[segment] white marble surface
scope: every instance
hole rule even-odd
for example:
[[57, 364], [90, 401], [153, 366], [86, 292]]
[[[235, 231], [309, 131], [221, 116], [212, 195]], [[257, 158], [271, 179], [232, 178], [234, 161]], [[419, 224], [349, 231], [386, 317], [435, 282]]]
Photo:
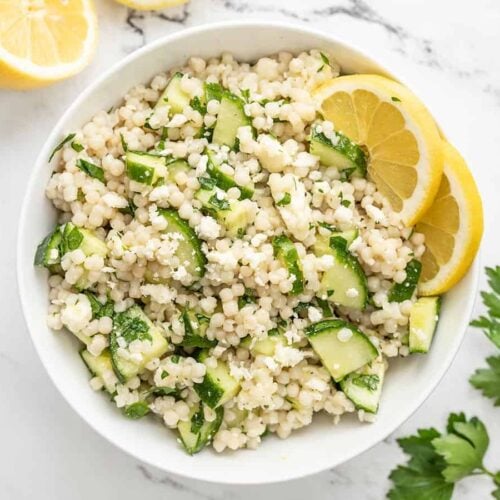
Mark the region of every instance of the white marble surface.
[[[500, 412], [468, 385], [467, 377], [494, 349], [479, 332], [470, 330], [455, 362], [436, 391], [414, 416], [391, 437], [360, 457], [335, 469], [303, 480], [269, 486], [237, 488], [183, 480], [145, 466], [114, 448], [91, 430], [66, 404], [50, 382], [34, 352], [20, 311], [15, 282], [15, 239], [18, 215], [27, 179], [37, 153], [51, 128], [66, 107], [84, 87], [104, 70], [130, 52], [162, 35], [191, 26], [212, 21], [242, 18], [279, 19], [302, 23], [335, 34], [371, 51], [380, 60], [396, 66], [414, 85], [436, 114], [448, 136], [467, 158], [482, 191], [485, 206], [486, 228], [482, 254], [483, 263], [492, 265], [500, 262], [498, 229], [500, 172], [497, 152], [500, 141], [500, 60], [497, 52], [500, 45], [500, 5], [497, 0], [477, 0], [472, 4], [464, 0], [306, 0], [273, 1], [267, 0], [193, 0], [188, 6], [154, 14], [138, 14], [107, 0], [97, 0], [100, 17], [100, 46], [92, 65], [76, 78], [47, 89], [23, 93], [0, 91], [0, 208], [1, 226], [0, 265], [2, 280], [0, 307], [2, 322], [0, 349], [0, 447], [0, 497], [6, 500], [120, 499], [124, 500], [169, 498], [182, 500], [271, 499], [383, 499], [388, 488], [387, 474], [403, 457], [395, 442], [397, 436], [407, 434], [422, 426], [443, 426], [445, 417], [451, 409], [479, 415], [488, 425], [493, 442], [487, 460], [492, 467], [500, 467]], [[464, 481], [456, 489], [456, 498], [476, 500], [488, 497], [491, 485], [487, 479], [475, 478]]]

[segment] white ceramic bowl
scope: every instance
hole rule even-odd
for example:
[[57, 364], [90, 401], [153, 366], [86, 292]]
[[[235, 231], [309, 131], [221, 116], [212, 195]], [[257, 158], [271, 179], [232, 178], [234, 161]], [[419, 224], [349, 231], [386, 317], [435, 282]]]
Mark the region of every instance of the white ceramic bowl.
[[202, 26], [165, 37], [132, 54], [111, 69], [79, 96], [55, 127], [38, 157], [27, 189], [20, 219], [18, 241], [18, 279], [23, 310], [35, 347], [49, 375], [63, 396], [79, 415], [97, 432], [123, 450], [143, 461], [166, 471], [193, 478], [216, 482], [241, 484], [274, 482], [297, 478], [333, 467], [358, 455], [383, 439], [405, 421], [422, 403], [436, 386], [451, 363], [460, 345], [470, 316], [477, 284], [478, 266], [477, 261], [468, 274], [444, 299], [439, 327], [430, 354], [392, 362], [385, 385], [379, 414], [375, 424], [361, 424], [353, 417], [345, 417], [340, 425], [333, 426], [330, 419], [317, 417], [312, 425], [297, 432], [287, 439], [267, 438], [257, 450], [220, 454], [207, 450], [193, 457], [186, 455], [177, 443], [175, 435], [153, 419], [134, 421], [123, 418], [105, 396], [92, 391], [88, 383], [88, 372], [79, 357], [76, 342], [71, 335], [53, 332], [45, 325], [48, 300], [47, 273], [33, 267], [33, 257], [38, 244], [54, 225], [57, 214], [43, 193], [51, 172], [47, 159], [51, 150], [65, 134], [80, 126], [96, 112], [116, 104], [131, 86], [147, 82], [158, 72], [183, 62], [188, 56], [195, 55], [206, 58], [230, 50], [239, 59], [248, 61], [283, 50], [295, 52], [313, 48], [327, 50], [335, 55], [344, 72], [390, 73], [369, 58], [333, 37], [293, 25], [257, 22], [233, 22]]

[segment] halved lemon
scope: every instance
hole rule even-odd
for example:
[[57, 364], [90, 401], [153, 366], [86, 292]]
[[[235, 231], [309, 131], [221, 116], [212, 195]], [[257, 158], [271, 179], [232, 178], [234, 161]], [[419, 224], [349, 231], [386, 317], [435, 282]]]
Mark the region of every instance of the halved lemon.
[[390, 79], [376, 75], [359, 74], [339, 77], [326, 82], [312, 92], [319, 104], [325, 119], [333, 122], [335, 128], [366, 149], [369, 155], [368, 174], [388, 200], [395, 211], [399, 212], [402, 220], [408, 226], [413, 225], [429, 208], [438, 189], [442, 173], [442, 142], [436, 125], [432, 117], [420, 100], [404, 86]]
[[416, 226], [416, 231], [423, 233], [425, 237], [426, 250], [422, 258], [422, 272], [419, 285], [419, 295], [436, 295], [444, 293], [455, 285], [465, 274], [469, 268], [478, 250], [483, 232], [483, 214], [481, 198], [474, 180], [464, 160], [455, 148], [448, 143], [444, 143], [444, 171], [438, 192], [432, 205]]
[[45, 85], [68, 77], [80, 71], [91, 59], [97, 41], [97, 21], [92, 0], [0, 0], [0, 88], [26, 89]]
[[158, 10], [179, 5], [186, 3], [189, 0], [116, 0], [117, 2], [137, 10]]

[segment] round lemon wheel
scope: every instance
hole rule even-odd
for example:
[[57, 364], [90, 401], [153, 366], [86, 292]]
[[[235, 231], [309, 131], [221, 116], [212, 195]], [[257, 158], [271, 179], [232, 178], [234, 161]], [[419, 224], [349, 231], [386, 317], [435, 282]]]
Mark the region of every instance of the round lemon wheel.
[[323, 116], [334, 124], [335, 130], [339, 131], [364, 148], [368, 154], [368, 177], [376, 183], [377, 187], [388, 200], [395, 211], [399, 212], [402, 220], [408, 226], [413, 225], [429, 208], [439, 187], [443, 167], [442, 142], [436, 125], [432, 117], [420, 100], [404, 86], [390, 79], [376, 75], [357, 74], [335, 78], [323, 84], [313, 91], [314, 98], [319, 102]]
[[93, 54], [97, 38], [97, 21], [92, 0], [0, 0], [0, 88], [25, 89], [46, 85], [64, 79], [77, 73], [88, 64]]
[[464, 160], [455, 148], [448, 143], [444, 143], [444, 171], [438, 192], [431, 207], [416, 226], [416, 231], [424, 234], [426, 250], [422, 258], [422, 272], [419, 285], [419, 294], [428, 296], [442, 294], [454, 286], [466, 273], [474, 259], [479, 247], [483, 231], [483, 214], [481, 198], [474, 180]]
[[188, 0], [115, 0], [119, 3], [134, 9], [139, 10], [159, 10], [183, 4], [187, 3]]

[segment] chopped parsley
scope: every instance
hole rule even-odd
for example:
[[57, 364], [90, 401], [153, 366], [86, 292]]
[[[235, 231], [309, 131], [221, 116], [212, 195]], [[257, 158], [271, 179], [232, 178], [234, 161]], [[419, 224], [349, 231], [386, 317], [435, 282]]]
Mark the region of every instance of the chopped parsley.
[[246, 88], [241, 90], [241, 95], [245, 102], [249, 103], [250, 101], [250, 89]]
[[146, 322], [138, 317], [131, 317], [129, 310], [115, 315], [113, 323], [113, 328], [117, 334], [123, 338], [126, 341], [127, 345], [136, 340], [144, 341], [145, 340], [152, 340], [151, 334], [149, 332], [149, 328]]
[[123, 134], [120, 133], [120, 139], [123, 151], [126, 152], [128, 151], [128, 145], [123, 135]]
[[131, 198], [128, 201], [128, 205], [125, 207], [119, 209], [119, 210], [121, 213], [130, 215], [133, 217], [137, 208], [137, 207]]
[[75, 133], [70, 133], [72, 134], [67, 135], [54, 149], [49, 157], [49, 162], [51, 162], [51, 161], [57, 152], [61, 150], [64, 146], [65, 144], [73, 140], [76, 135]]
[[378, 388], [380, 380], [379, 376], [374, 374], [369, 375], [359, 374], [354, 374], [351, 379], [353, 384], [359, 387], [364, 388], [370, 391], [374, 391]]
[[256, 298], [254, 290], [245, 287], [245, 291], [244, 295], [240, 296], [238, 299], [238, 308], [241, 309], [247, 305], [249, 304], [256, 303]]
[[206, 106], [206, 105], [202, 103], [200, 98], [196, 95], [190, 102], [190, 106], [193, 110], [198, 111], [201, 115], [205, 115], [207, 111]]
[[215, 187], [216, 183], [215, 179], [210, 177], [200, 177], [198, 180], [202, 189], [209, 190], [213, 189]]
[[341, 201], [341, 205], [345, 207], [349, 207], [351, 205], [351, 201], [345, 199]]
[[104, 183], [105, 180], [104, 175], [104, 170], [100, 167], [86, 160], [78, 159], [75, 165], [81, 170], [91, 177], [95, 178]]
[[192, 416], [191, 423], [191, 433], [196, 434], [199, 432], [203, 425], [205, 421], [203, 408], [201, 406], [200, 409]]
[[213, 194], [209, 200], [209, 203], [213, 206], [218, 210], [225, 210], [229, 209], [229, 202], [225, 199], [219, 199], [216, 194]]
[[99, 301], [93, 293], [89, 292], [85, 292], [85, 294], [89, 300], [91, 306], [92, 314], [92, 319], [99, 319], [106, 316], [113, 317], [114, 313], [114, 309], [113, 302], [109, 301], [103, 304]]
[[84, 148], [83, 145], [75, 141], [72, 141], [71, 143], [71, 147], [74, 151], [79, 152], [83, 151]]
[[277, 206], [285, 206], [290, 204], [291, 202], [291, 196], [289, 192], [285, 193], [283, 197], [277, 202]]
[[146, 401], [138, 401], [129, 405], [124, 408], [124, 412], [125, 416], [131, 419], [139, 419], [147, 415], [150, 411], [149, 407]]
[[395, 96], [391, 96], [391, 100], [394, 102], [401, 102], [401, 98], [400, 100], [399, 98]]
[[70, 251], [76, 250], [80, 245], [84, 238], [84, 237], [80, 230], [76, 227], [66, 226], [62, 236], [62, 239], [60, 245], [60, 254], [63, 255]]

